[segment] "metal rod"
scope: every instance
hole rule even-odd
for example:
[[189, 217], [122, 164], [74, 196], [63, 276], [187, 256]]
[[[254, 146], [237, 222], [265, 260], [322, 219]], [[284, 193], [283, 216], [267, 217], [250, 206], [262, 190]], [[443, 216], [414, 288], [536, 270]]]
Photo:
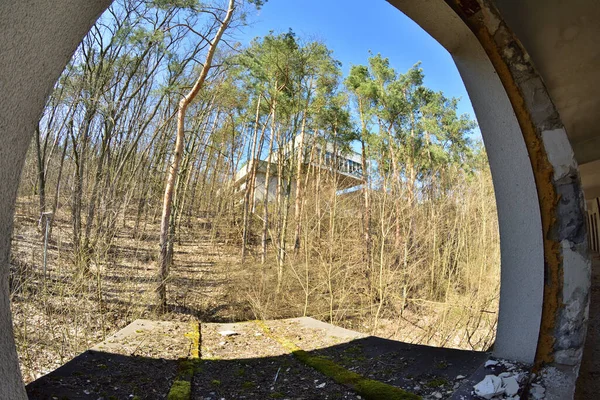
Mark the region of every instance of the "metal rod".
[[43, 256], [43, 269], [44, 281], [46, 280], [47, 270], [47, 250], [48, 246], [49, 224], [49, 216], [53, 213], [51, 212], [46, 212], [41, 215], [45, 218], [45, 221], [44, 249]]

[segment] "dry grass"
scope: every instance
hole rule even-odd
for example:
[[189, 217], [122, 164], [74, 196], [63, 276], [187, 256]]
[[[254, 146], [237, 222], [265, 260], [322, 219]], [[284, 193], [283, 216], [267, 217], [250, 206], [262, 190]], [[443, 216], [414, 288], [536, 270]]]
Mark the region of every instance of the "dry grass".
[[[415, 211], [414, 245], [410, 248], [410, 265], [402, 266], [385, 236], [376, 237], [374, 243], [374, 268], [369, 279], [365, 278], [356, 205], [351, 197], [339, 202], [334, 236], [328, 237], [327, 211], [318, 222], [307, 201], [302, 250], [297, 254], [289, 251], [285, 264], [281, 291], [277, 293], [278, 266], [272, 242], [266, 263], [261, 266], [259, 244], [251, 246], [245, 263], [240, 262], [239, 230], [228, 216], [215, 216], [208, 225], [203, 217], [191, 222], [195, 229], [183, 226], [175, 246], [174, 263], [168, 283], [169, 313], [157, 317], [154, 313], [159, 225], [150, 218], [144, 222], [142, 232], [135, 232], [133, 220], [120, 221], [116, 236], [96, 246], [90, 265], [90, 274], [82, 275], [76, 271], [71, 243], [70, 210], [66, 207], [59, 208], [48, 253], [48, 272], [43, 278], [43, 241], [37, 228], [37, 202], [34, 196], [19, 198], [15, 221], [11, 273], [11, 294], [15, 336], [25, 382], [29, 382], [52, 370], [138, 318], [188, 320], [195, 317], [207, 322], [223, 322], [294, 317], [306, 315], [362, 332], [411, 343], [485, 351], [493, 343], [496, 329], [499, 286], [499, 253], [493, 192], [484, 197], [474, 185], [462, 189], [459, 200], [435, 208], [446, 212], [433, 221], [427, 208]], [[391, 231], [383, 199], [380, 203], [382, 231]], [[442, 245], [435, 246], [432, 224], [439, 224], [438, 237], [452, 237]], [[488, 218], [487, 225], [481, 226], [481, 217]], [[316, 235], [317, 226], [324, 231]]]
[[[155, 262], [158, 226], [149, 223], [138, 239], [133, 238], [133, 224], [126, 223], [114, 240], [114, 245], [94, 257], [89, 275], [81, 276], [75, 271], [70, 240], [70, 220], [62, 212], [58, 214], [48, 253], [48, 269], [45, 279], [43, 273], [43, 242], [37, 229], [37, 221], [32, 217], [35, 213], [35, 204], [31, 199], [21, 198], [15, 219], [11, 272], [11, 295], [14, 331], [24, 379], [27, 383], [49, 372], [138, 318], [159, 318], [154, 314]], [[188, 320], [195, 317], [229, 321], [243, 318], [248, 309], [230, 301], [229, 287], [234, 281], [231, 272], [232, 258], [225, 244], [216, 249], [207, 236], [185, 232], [181, 237], [194, 237], [195, 241], [185, 240], [176, 249], [173, 269], [168, 287], [170, 311], [159, 319]]]

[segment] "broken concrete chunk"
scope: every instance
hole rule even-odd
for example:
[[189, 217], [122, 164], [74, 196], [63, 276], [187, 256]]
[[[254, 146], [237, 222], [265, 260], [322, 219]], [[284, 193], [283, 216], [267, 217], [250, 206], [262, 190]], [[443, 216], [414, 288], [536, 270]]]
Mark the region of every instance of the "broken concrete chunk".
[[494, 360], [487, 360], [484, 366], [487, 368], [491, 367], [496, 366], [500, 363], [499, 362]]
[[536, 400], [540, 400], [544, 398], [545, 396], [545, 388], [540, 385], [534, 383], [531, 388], [530, 391], [531, 396]]
[[225, 337], [238, 335], [240, 334], [236, 332], [231, 330], [224, 330], [219, 332], [220, 335]]
[[512, 377], [503, 377], [501, 378], [503, 386], [505, 390], [505, 394], [508, 396], [512, 396], [516, 395], [519, 389], [519, 384], [517, 380], [514, 376], [510, 376]]
[[487, 375], [484, 379], [476, 385], [474, 387], [475, 394], [485, 399], [489, 400], [496, 396], [503, 394], [506, 391], [502, 384], [502, 379], [494, 375]]

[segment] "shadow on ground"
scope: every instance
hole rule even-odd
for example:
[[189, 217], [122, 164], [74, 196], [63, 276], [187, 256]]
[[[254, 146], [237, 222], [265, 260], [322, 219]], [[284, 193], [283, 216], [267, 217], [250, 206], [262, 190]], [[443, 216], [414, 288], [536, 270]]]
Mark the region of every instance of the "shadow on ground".
[[102, 399], [106, 400], [127, 399], [153, 399], [165, 399], [172, 383], [176, 376], [178, 367], [178, 360], [156, 359], [138, 356], [127, 356], [111, 353], [88, 350], [56, 370], [27, 385], [26, 389], [29, 399], [52, 400]]
[[[424, 396], [438, 393], [447, 399], [462, 382], [457, 376], [469, 377], [487, 358], [488, 353], [429, 347], [404, 343], [376, 337], [367, 337], [308, 352], [312, 356], [324, 357], [351, 371], [372, 379]], [[306, 365], [282, 348], [281, 354], [267, 357], [219, 359], [202, 359], [197, 366], [192, 385], [192, 399], [201, 400], [237, 399], [260, 400], [280, 398], [293, 400], [336, 399], [361, 399], [351, 388], [337, 383], [331, 378]], [[165, 399], [177, 372], [179, 361], [175, 359], [167, 359], [120, 355], [102, 351], [88, 350], [58, 369], [28, 385], [27, 390], [30, 399], [105, 399]], [[234, 338], [226, 338], [221, 346], [233, 345]]]

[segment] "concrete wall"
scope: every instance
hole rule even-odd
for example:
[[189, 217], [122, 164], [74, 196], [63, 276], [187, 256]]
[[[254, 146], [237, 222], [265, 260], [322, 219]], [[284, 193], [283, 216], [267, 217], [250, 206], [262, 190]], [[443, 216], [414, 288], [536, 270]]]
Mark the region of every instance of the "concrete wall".
[[0, 399], [15, 400], [26, 398], [21, 378], [13, 337], [8, 285], [10, 240], [12, 231], [15, 197], [26, 152], [46, 99], [54, 84], [76, 47], [95, 20], [110, 2], [109, 0], [63, 0], [57, 1], [35, 0], [5, 0], [0, 3], [0, 111]]
[[586, 199], [594, 199], [600, 197], [600, 160], [595, 160], [595, 161], [586, 163], [584, 164], [580, 164], [579, 169], [581, 176], [582, 186]]
[[[482, 131], [489, 158], [498, 205], [502, 260], [500, 309], [496, 355], [544, 365], [556, 364], [562, 367], [561, 387], [556, 384], [549, 392], [549, 397], [564, 398], [565, 393], [572, 393], [580, 362], [586, 333], [589, 301], [590, 263], [587, 251], [584, 204], [578, 168], [566, 130], [542, 77], [537, 70], [527, 49], [509, 26], [493, 0], [460, 1], [456, 0], [411, 2], [407, 0], [390, 0], [440, 42], [453, 56], [472, 100]], [[511, 25], [516, 31], [530, 32], [538, 41], [529, 41], [536, 54], [535, 43], [545, 43], [544, 31], [529, 29], [541, 21], [525, 18], [511, 19]], [[518, 8], [525, 15], [544, 15], [549, 4], [535, 1], [503, 2]], [[551, 2], [553, 16], [560, 15], [560, 7], [570, 8], [567, 3]], [[558, 77], [559, 86], [570, 85], [568, 76]], [[575, 50], [570, 61], [578, 60], [579, 53]], [[577, 122], [577, 114], [571, 114], [572, 122]], [[594, 2], [588, 1], [587, 8], [594, 8]], [[556, 72], [549, 64], [547, 73]], [[578, 8], [581, 17], [585, 6]], [[583, 36], [584, 41], [596, 36]], [[585, 44], [578, 49], [585, 50]]]
[[600, 33], [600, 2], [593, 0], [495, 0], [504, 20], [526, 48], [538, 72], [541, 76], [564, 124], [577, 160], [581, 164], [600, 159], [600, 95], [600, 74], [598, 74], [598, 63], [600, 59], [600, 46], [596, 43]]

